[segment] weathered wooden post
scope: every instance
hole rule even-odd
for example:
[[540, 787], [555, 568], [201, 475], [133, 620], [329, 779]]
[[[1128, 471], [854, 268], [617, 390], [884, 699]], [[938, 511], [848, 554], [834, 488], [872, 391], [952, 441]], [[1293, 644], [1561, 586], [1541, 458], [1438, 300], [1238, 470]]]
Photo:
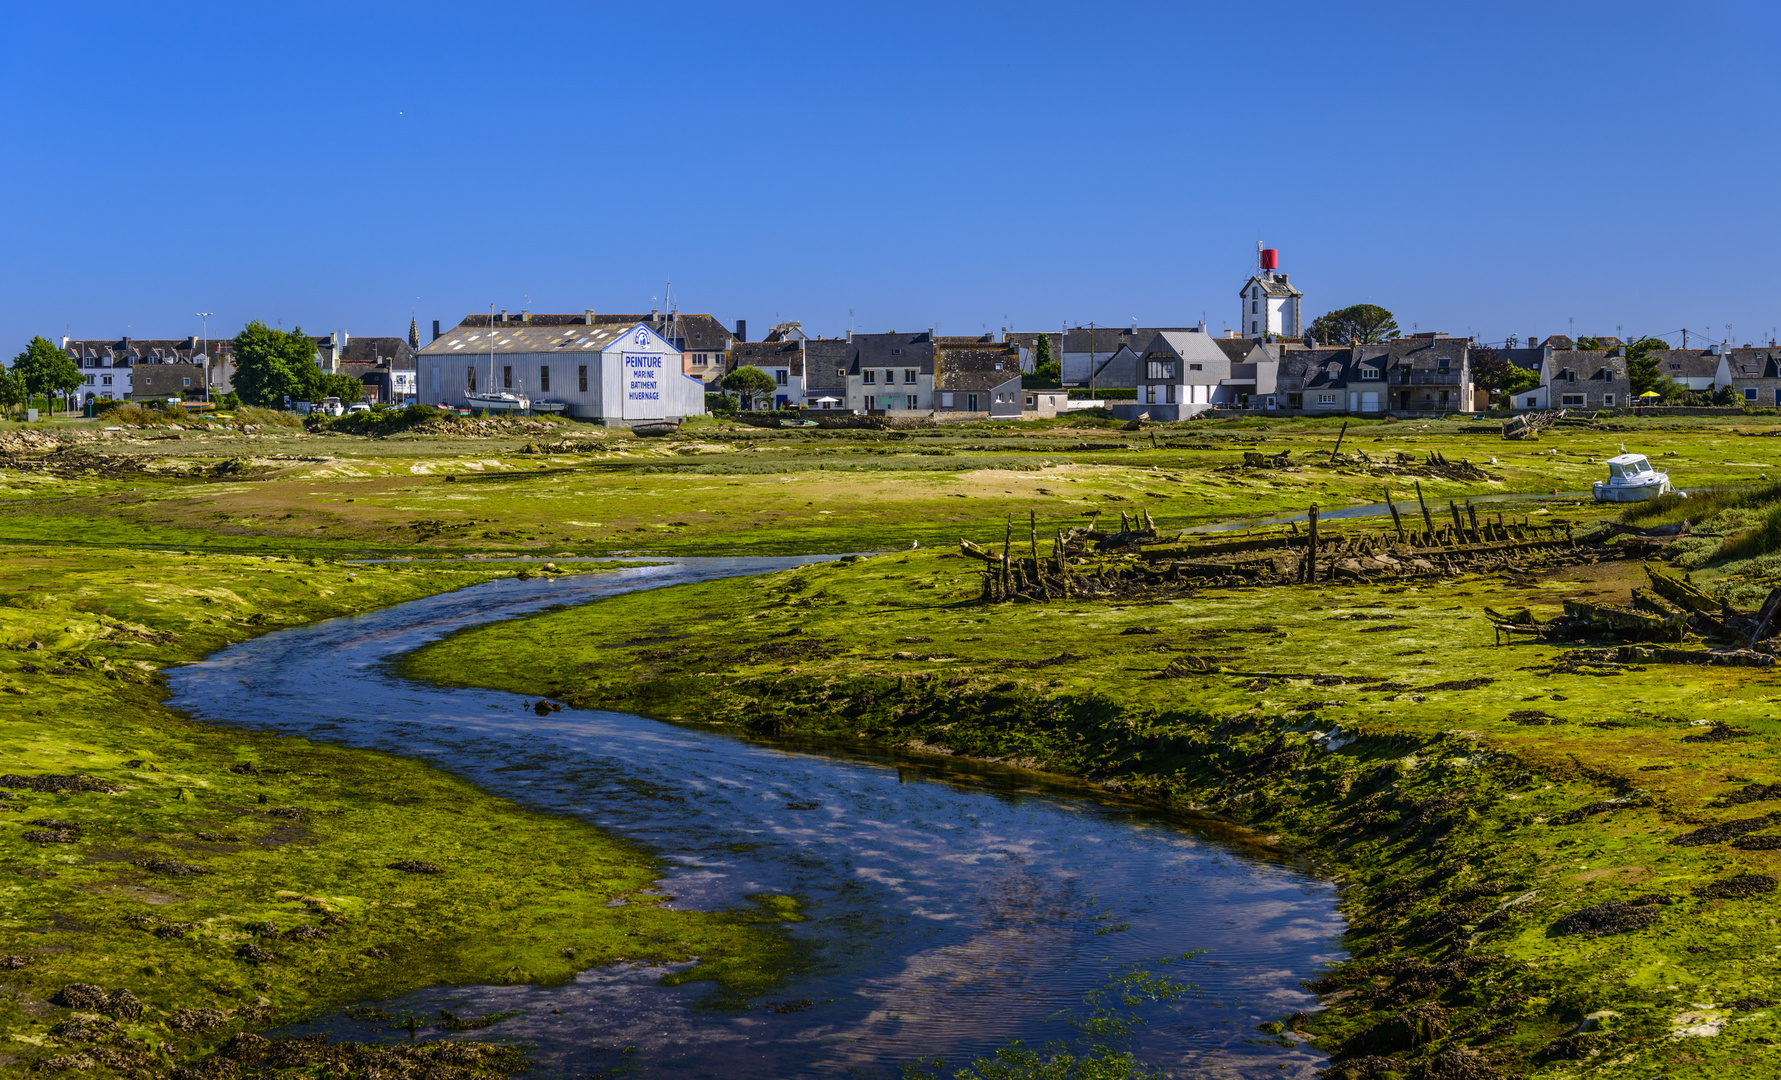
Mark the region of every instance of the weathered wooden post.
[[1008, 599], [1012, 597], [1013, 583], [1011, 560], [1012, 526], [1012, 514], [1010, 510], [1005, 535], [1004, 550], [1002, 554], [1002, 564], [1003, 598]]
[[1330, 455], [1330, 462], [1333, 466], [1335, 462], [1341, 445], [1344, 438], [1348, 422], [1345, 420], [1339, 433], [1338, 439]]
[[1305, 560], [1306, 571], [1304, 576], [1307, 583], [1315, 583], [1317, 576], [1318, 524], [1319, 510], [1316, 504], [1312, 504], [1309, 509], [1308, 520], [1309, 543]]
[[1418, 479], [1415, 483], [1415, 488], [1419, 505], [1425, 525], [1426, 533], [1426, 544], [1431, 545], [1435, 544], [1434, 529], [1432, 522], [1432, 517], [1426, 503]]
[[1387, 485], [1384, 489], [1385, 502], [1391, 514], [1400, 543], [1407, 542], [1405, 530], [1402, 524], [1399, 512], [1392, 500]]
[[1475, 535], [1478, 531], [1478, 523], [1476, 510], [1472, 503], [1468, 499], [1466, 509], [1471, 530]]

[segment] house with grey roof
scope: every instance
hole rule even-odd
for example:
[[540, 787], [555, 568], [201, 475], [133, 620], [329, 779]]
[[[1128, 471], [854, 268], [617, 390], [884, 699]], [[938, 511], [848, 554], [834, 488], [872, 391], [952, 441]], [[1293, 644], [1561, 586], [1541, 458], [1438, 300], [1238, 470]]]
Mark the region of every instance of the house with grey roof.
[[1633, 402], [1624, 346], [1611, 350], [1553, 350], [1542, 365], [1542, 385], [1546, 390], [1546, 408], [1597, 410], [1626, 408]]
[[1691, 391], [1700, 392], [1711, 392], [1720, 385], [1722, 359], [1717, 350], [1670, 349], [1652, 351], [1651, 356], [1656, 362], [1659, 375], [1670, 379]]
[[804, 372], [802, 389], [803, 397], [802, 403], [806, 408], [820, 410], [844, 410], [848, 408], [849, 369], [853, 367], [855, 348], [852, 343], [842, 339], [817, 339], [803, 344]]
[[1145, 344], [1138, 360], [1135, 383], [1137, 397], [1135, 406], [1115, 408], [1115, 412], [1148, 413], [1153, 420], [1182, 420], [1214, 408], [1245, 408], [1256, 389], [1258, 363], [1253, 360], [1233, 361], [1217, 340], [1201, 329], [1181, 331], [1159, 331]]
[[934, 344], [932, 414], [936, 420], [1021, 419], [1023, 411], [1019, 345], [1008, 342], [996, 342], [988, 336], [982, 338], [942, 338]]
[[1773, 347], [1748, 347], [1720, 349], [1720, 370], [1741, 401], [1748, 407], [1781, 408], [1781, 349]]
[[1251, 338], [1265, 338], [1269, 336], [1299, 337], [1301, 333], [1301, 304], [1303, 293], [1290, 285], [1288, 275], [1272, 269], [1261, 269], [1245, 282], [1239, 293], [1242, 311], [1240, 324], [1244, 336]]
[[733, 341], [730, 346], [725, 372], [748, 366], [757, 367], [774, 379], [773, 406], [777, 408], [804, 404], [805, 345], [809, 339], [799, 337], [794, 339], [774, 338], [759, 342]]
[[[86, 384], [74, 395], [81, 401], [142, 400], [180, 396], [189, 399], [203, 399], [207, 388], [220, 394], [228, 391], [227, 378], [219, 386], [217, 376], [233, 370], [233, 347], [231, 339], [134, 339], [130, 338], [81, 340], [65, 337], [61, 341], [62, 352], [81, 370]], [[176, 365], [180, 371], [156, 371], [150, 379], [137, 379], [137, 371], [147, 374], [152, 367]]]
[[847, 367], [846, 408], [863, 413], [901, 412], [926, 412], [937, 408], [934, 401], [937, 341], [951, 341], [955, 339], [938, 339], [929, 331], [897, 333], [853, 334], [848, 341], [852, 347]]
[[1002, 339], [1017, 344], [1028, 356], [1025, 370], [1031, 371], [1030, 359], [1041, 337], [1048, 339], [1052, 356], [1060, 361], [1060, 381], [1067, 387], [1124, 387], [1133, 385], [1136, 376], [1135, 363], [1153, 335], [1162, 330], [1182, 331], [1194, 328], [1120, 327], [1079, 327], [1053, 332], [1007, 332]]

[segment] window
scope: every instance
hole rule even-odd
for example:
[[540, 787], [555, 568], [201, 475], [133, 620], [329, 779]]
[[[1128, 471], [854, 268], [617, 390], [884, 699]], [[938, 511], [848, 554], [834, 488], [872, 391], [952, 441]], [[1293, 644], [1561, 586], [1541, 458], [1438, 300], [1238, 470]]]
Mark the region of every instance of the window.
[[1165, 380], [1174, 378], [1174, 363], [1165, 361], [1147, 361], [1148, 378], [1154, 380]]
[[946, 408], [952, 408], [954, 405], [954, 395], [951, 393], [941, 393], [941, 407]]
[[182, 378], [182, 387], [191, 387], [191, 381], [189, 377], [187, 378]]
[[1152, 384], [1145, 387], [1146, 395], [1146, 404], [1156, 404], [1156, 385]]
[[581, 392], [586, 393], [588, 386], [588, 377], [587, 375], [588, 369], [586, 365], [579, 365], [579, 388]]
[[511, 366], [503, 366], [503, 389], [512, 389], [512, 370]]
[[901, 348], [893, 348], [891, 351], [892, 355], [901, 355]]
[[1678, 363], [1673, 363], [1669, 365], [1671, 370], [1681, 370], [1682, 366]]
[[1253, 315], [1259, 312], [1258, 303], [1252, 300], [1251, 311]]
[[112, 385], [113, 376], [107, 375], [101, 377], [101, 385], [106, 386]]
[[877, 409], [877, 398], [873, 395], [866, 395], [863, 400], [865, 410], [870, 411]]
[[1533, 396], [1528, 396], [1525, 401], [1525, 406], [1529, 408], [1534, 408], [1537, 404], [1537, 397]]
[[1298, 409], [1302, 408], [1302, 394], [1296, 393], [1290, 393], [1287, 395], [1288, 403], [1288, 408], [1294, 409]]
[[1361, 381], [1381, 379], [1381, 371], [1377, 368], [1367, 366], [1363, 366], [1359, 368]]
[[1251, 327], [1251, 332], [1255, 333], [1259, 332], [1258, 329], [1259, 324], [1252, 320]]
[[978, 395], [974, 394], [967, 394], [967, 411], [973, 412], [978, 411]]
[[1333, 406], [1336, 402], [1336, 395], [1332, 393], [1323, 393], [1318, 395], [1318, 404], [1321, 406]]
[[886, 370], [884, 373], [884, 383], [887, 385], [892, 385], [896, 382], [895, 371], [891, 370]]
[[919, 408], [918, 401], [918, 395], [910, 394], [906, 396], [906, 407], [910, 410], [915, 410]]
[[1176, 388], [1175, 384], [1166, 384], [1166, 403], [1176, 403]]
[[1187, 366], [1189, 370], [1198, 371], [1203, 369], [1203, 365], [1199, 363], [1191, 363]]
[[693, 362], [694, 366], [699, 367], [709, 366], [709, 361], [707, 355], [702, 353], [698, 353], [693, 355]]
[[1036, 398], [1032, 395], [1026, 395], [1024, 403], [1024, 407], [1028, 409], [1036, 408]]
[[1565, 407], [1582, 407], [1585, 403], [1585, 399], [1584, 395], [1578, 394], [1566, 394], [1561, 396], [1561, 405]]
[[876, 371], [872, 370], [865, 370], [863, 373], [863, 382], [866, 384], [874, 384], [876, 380]]
[[85, 384], [89, 386], [95, 385], [95, 376], [88, 375], [85, 379]]
[[789, 374], [787, 369], [775, 369], [774, 373], [776, 384], [780, 386], [787, 386], [789, 383]]
[[915, 369], [904, 369], [904, 383], [913, 385], [917, 383], [918, 379], [918, 371]]
[[541, 366], [539, 370], [539, 388], [541, 392], [550, 392], [550, 370], [548, 366]]
[[1746, 401], [1754, 403], [1757, 397], [1757, 390], [1753, 387], [1744, 388], [1743, 394]]
[[1604, 407], [1611, 408], [1615, 406], [1615, 395], [1611, 393], [1604, 395], [1603, 400]]

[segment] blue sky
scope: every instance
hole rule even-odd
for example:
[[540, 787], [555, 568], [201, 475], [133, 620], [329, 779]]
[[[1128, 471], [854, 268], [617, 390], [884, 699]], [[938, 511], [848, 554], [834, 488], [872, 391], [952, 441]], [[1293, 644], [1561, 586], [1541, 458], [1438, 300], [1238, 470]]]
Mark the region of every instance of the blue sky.
[[33, 335], [172, 337], [198, 331], [197, 310], [225, 337], [253, 317], [318, 333], [393, 334], [481, 309], [648, 311], [671, 278], [681, 309], [748, 321], [755, 336], [777, 319], [800, 319], [812, 333], [937, 327], [945, 334], [1072, 323], [1233, 326], [1257, 239], [1277, 247], [1311, 314], [1366, 300], [1393, 309], [1403, 327], [1479, 335], [1661, 332], [1768, 341], [1777, 325], [1776, 72], [1768, 55], [1781, 23], [1774, 5], [1606, 3], [1378, 4], [360, 4], [38, 4], [13, 8], [0, 50], [9, 167], [0, 172], [6, 257], [0, 260], [0, 344], [9, 355]]

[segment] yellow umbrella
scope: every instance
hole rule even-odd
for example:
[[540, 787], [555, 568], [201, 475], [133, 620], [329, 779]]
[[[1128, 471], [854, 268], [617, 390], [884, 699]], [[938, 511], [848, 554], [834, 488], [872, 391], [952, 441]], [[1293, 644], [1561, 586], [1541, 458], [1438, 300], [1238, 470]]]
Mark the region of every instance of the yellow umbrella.
[[1641, 398], [1657, 398], [1661, 396], [1660, 394], [1654, 391], [1648, 391], [1640, 395]]

